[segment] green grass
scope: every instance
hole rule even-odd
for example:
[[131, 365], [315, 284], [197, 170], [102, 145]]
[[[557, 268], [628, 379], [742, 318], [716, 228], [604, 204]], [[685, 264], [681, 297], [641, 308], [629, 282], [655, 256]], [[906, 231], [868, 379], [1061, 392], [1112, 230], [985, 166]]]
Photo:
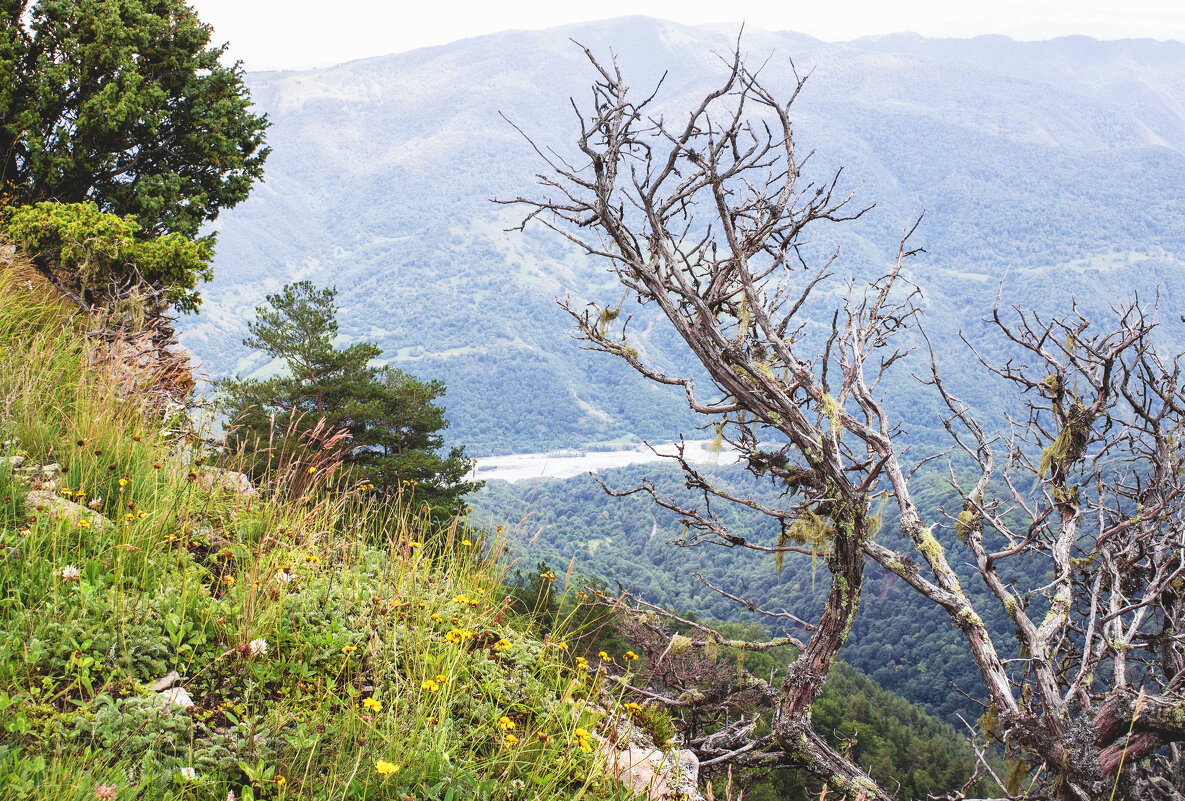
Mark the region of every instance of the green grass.
[[[330, 491], [332, 474], [298, 498], [279, 480], [252, 499], [204, 490], [195, 476], [213, 457], [198, 437], [175, 434], [187, 424], [182, 414], [166, 420], [140, 406], [141, 397], [119, 399], [111, 374], [92, 366], [99, 346], [80, 333], [82, 322], [20, 290], [0, 270], [0, 441], [31, 464], [59, 463], [64, 475], [50, 490], [113, 522], [107, 527], [73, 523], [24, 506], [28, 486], [0, 467], [0, 785], [12, 799], [93, 799], [100, 785], [113, 785], [118, 799], [298, 799], [595, 799], [627, 797], [606, 779], [599, 755], [582, 750], [573, 732], [596, 725], [597, 676], [577, 668], [556, 631], [546, 644], [529, 622], [503, 608], [505, 566], [486, 556], [500, 549], [461, 521], [437, 528], [416, 513], [411, 498], [382, 505], [350, 492]], [[165, 707], [149, 685], [175, 669], [194, 706]]]

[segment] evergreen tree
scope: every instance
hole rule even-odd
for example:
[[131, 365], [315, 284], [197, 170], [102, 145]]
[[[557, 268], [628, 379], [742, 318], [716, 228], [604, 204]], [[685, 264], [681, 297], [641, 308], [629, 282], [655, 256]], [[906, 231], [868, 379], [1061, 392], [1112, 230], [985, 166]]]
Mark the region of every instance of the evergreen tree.
[[285, 370], [272, 378], [224, 380], [219, 385], [232, 426], [229, 441], [252, 456], [255, 474], [265, 473], [277, 453], [295, 454], [314, 446], [306, 437], [323, 419], [327, 430], [346, 429], [350, 436], [347, 460], [355, 480], [385, 494], [411, 490], [417, 502], [428, 504], [435, 514], [453, 514], [460, 508], [463, 495], [478, 485], [463, 480], [469, 466], [462, 448], [454, 447], [443, 457], [441, 431], [448, 426], [443, 407], [433, 404], [446, 390], [440, 381], [421, 382], [400, 370], [369, 365], [382, 351], [370, 342], [339, 349], [333, 344], [339, 333], [335, 289], [317, 289], [308, 280], [285, 286], [281, 292], [267, 296], [268, 306], [258, 307], [244, 344], [283, 362]]
[[149, 234], [177, 233], [196, 238], [201, 225], [246, 198], [269, 152], [264, 145], [265, 116], [252, 114], [241, 68], [220, 63], [226, 46], [210, 46], [211, 30], [183, 0], [7, 0], [0, 8], [0, 148], [3, 180], [13, 203], [52, 200], [65, 203], [95, 202], [103, 212], [134, 216]]

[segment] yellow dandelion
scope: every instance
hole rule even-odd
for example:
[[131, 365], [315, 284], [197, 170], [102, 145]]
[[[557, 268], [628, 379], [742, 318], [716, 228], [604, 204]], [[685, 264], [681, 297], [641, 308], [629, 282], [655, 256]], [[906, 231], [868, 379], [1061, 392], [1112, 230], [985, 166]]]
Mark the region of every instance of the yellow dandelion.
[[388, 776], [396, 773], [401, 769], [399, 765], [382, 760], [377, 760], [375, 764], [375, 771], [381, 775]]

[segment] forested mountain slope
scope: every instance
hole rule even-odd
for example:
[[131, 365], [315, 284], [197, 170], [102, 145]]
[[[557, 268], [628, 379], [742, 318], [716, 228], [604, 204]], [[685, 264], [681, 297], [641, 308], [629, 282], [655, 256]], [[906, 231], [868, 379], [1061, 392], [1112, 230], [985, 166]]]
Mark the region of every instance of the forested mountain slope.
[[[646, 18], [627, 18], [536, 32], [509, 32], [314, 71], [250, 74], [251, 95], [273, 123], [266, 185], [222, 219], [214, 280], [201, 316], [182, 320], [186, 342], [213, 375], [271, 369], [240, 347], [245, 319], [265, 294], [298, 277], [339, 287], [347, 336], [379, 342], [390, 361], [420, 376], [446, 380], [451, 439], [484, 454], [567, 447], [628, 437], [667, 438], [691, 425], [680, 396], [648, 386], [609, 358], [581, 353], [554, 298], [564, 295], [615, 299], [621, 295], [603, 269], [542, 228], [507, 233], [520, 213], [488, 201], [530, 193], [541, 161], [504, 116], [561, 154], [570, 155], [576, 122], [567, 98], [585, 96], [591, 70], [572, 38], [603, 54], [613, 48], [635, 89], [647, 89], [666, 69], [661, 108], [676, 115], [724, 74], [716, 53], [726, 53], [737, 35], [735, 26], [688, 27]], [[795, 109], [800, 149], [813, 151], [813, 176], [845, 166], [841, 186], [877, 207], [859, 221], [819, 232], [818, 251], [842, 244], [841, 270], [865, 276], [883, 267], [909, 217], [926, 209], [919, 241], [929, 252], [911, 266], [926, 299], [926, 325], [957, 389], [974, 390], [977, 405], [998, 411], [1001, 402], [970, 364], [957, 332], [995, 352], [981, 321], [1004, 279], [1004, 302], [1064, 307], [1075, 293], [1088, 312], [1106, 309], [1116, 292], [1137, 290], [1175, 308], [1185, 282], [1185, 45], [1144, 40], [1102, 42], [1079, 37], [1031, 43], [996, 37], [935, 41], [907, 34], [828, 44], [799, 34], [746, 31], [742, 47], [754, 58], [770, 56], [763, 75], [773, 85], [787, 85], [792, 63], [812, 75]], [[904, 370], [894, 385], [898, 408], [921, 440], [937, 442], [933, 403]], [[660, 362], [685, 362], [663, 326], [645, 309], [634, 325], [647, 352]]]

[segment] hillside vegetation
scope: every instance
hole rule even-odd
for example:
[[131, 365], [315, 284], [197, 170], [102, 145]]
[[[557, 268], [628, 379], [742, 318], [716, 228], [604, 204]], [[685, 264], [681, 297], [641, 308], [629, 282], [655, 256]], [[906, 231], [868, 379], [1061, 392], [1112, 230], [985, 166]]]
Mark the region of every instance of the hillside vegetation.
[[328, 488], [334, 477], [297, 463], [257, 492], [207, 463], [214, 457], [176, 406], [146, 404], [151, 392], [121, 397], [118, 372], [100, 365], [108, 344], [82, 334], [86, 324], [47, 299], [43, 286], [0, 270], [0, 703], [0, 785], [12, 799], [164, 798], [168, 799], [611, 798], [628, 795], [609, 782], [580, 730], [596, 728], [594, 674], [576, 669], [558, 627], [546, 643], [527, 620], [500, 606], [501, 566], [483, 557], [482, 537], [459, 524], [433, 531], [417, 516], [410, 488], [396, 503], [380, 506]]

